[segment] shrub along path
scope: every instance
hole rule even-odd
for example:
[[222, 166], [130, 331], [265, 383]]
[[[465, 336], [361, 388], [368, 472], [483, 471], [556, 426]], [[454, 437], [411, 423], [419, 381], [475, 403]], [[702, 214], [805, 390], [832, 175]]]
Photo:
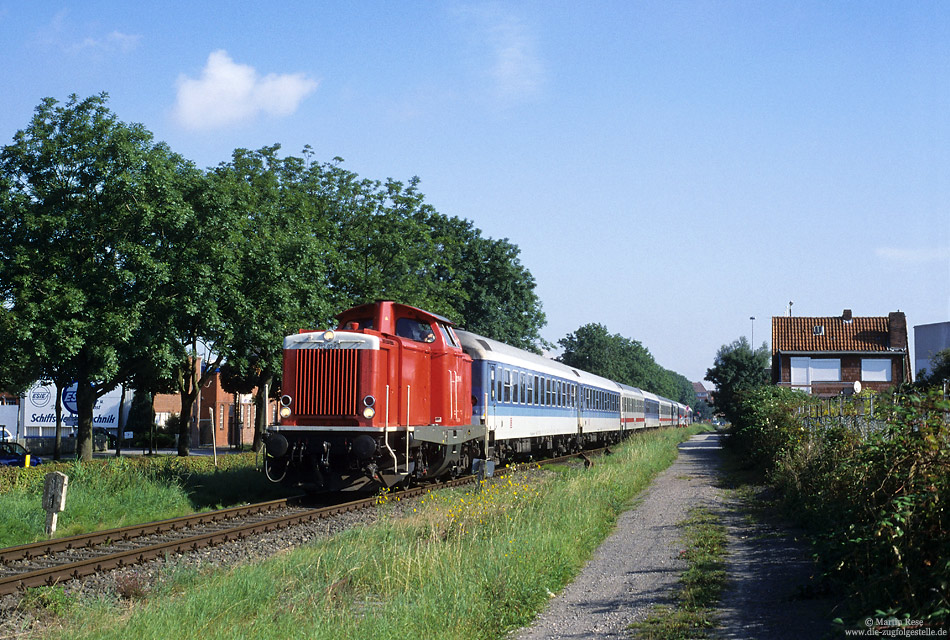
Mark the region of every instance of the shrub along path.
[[532, 625], [517, 635], [517, 640], [588, 639], [630, 638], [629, 626], [648, 617], [657, 605], [673, 605], [672, 595], [686, 563], [680, 556], [683, 548], [681, 524], [692, 508], [701, 507], [721, 516], [729, 531], [727, 566], [728, 577], [720, 628], [709, 633], [711, 637], [746, 638], [787, 638], [820, 637], [828, 625], [822, 622], [825, 618], [821, 602], [798, 598], [811, 566], [802, 561], [807, 549], [780, 535], [751, 533], [738, 503], [718, 487], [720, 455], [719, 434], [705, 432], [680, 445], [680, 455], [674, 464], [656, 478], [634, 507], [621, 516], [615, 533], [602, 545], [578, 578], [558, 595]]

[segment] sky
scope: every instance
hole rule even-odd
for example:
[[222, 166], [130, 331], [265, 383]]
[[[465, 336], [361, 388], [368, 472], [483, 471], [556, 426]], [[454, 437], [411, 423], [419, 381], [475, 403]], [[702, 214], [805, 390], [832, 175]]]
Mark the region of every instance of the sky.
[[0, 145], [10, 144], [42, 99], [109, 93], [109, 106], [122, 121], [141, 123], [179, 154], [206, 168], [228, 160], [233, 150], [278, 144], [287, 155], [300, 155], [307, 144], [321, 162], [341, 157], [344, 167], [366, 178], [406, 180], [418, 175], [426, 201], [443, 214], [469, 219], [489, 237], [507, 238], [521, 249], [521, 261], [533, 274], [548, 322], [541, 335], [553, 343], [589, 322], [644, 344], [661, 365], [699, 382], [722, 346], [744, 336], [759, 346], [771, 338], [771, 316], [800, 316], [835, 316], [847, 308], [860, 317], [905, 311], [913, 341], [913, 325], [950, 321], [950, 4], [943, 2], [565, 1], [543, 0], [521, 2], [401, 1], [251, 3], [0, 0]]

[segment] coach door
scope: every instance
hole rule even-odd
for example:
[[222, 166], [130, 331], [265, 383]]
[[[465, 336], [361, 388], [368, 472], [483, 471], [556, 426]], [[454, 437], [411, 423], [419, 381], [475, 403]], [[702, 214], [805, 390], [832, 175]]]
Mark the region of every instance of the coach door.
[[496, 365], [490, 363], [489, 368], [488, 394], [489, 427], [492, 431], [497, 428], [497, 403], [499, 400], [500, 390], [500, 372], [496, 370]]

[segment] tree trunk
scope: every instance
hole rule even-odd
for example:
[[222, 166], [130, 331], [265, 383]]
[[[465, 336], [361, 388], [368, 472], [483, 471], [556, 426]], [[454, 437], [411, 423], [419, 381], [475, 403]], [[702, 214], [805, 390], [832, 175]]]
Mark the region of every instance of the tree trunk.
[[124, 384], [122, 387], [118, 412], [116, 440], [116, 450], [115, 457], [121, 457], [122, 441], [124, 433], [125, 423], [123, 410], [126, 394], [126, 388]]
[[77, 384], [76, 398], [78, 413], [77, 448], [77, 458], [82, 461], [91, 461], [93, 456], [93, 413], [96, 402], [96, 394], [91, 382], [82, 375], [78, 377]]
[[54, 452], [54, 460], [61, 461], [62, 449], [62, 406], [61, 399], [63, 390], [61, 384], [57, 382], [55, 386], [56, 393], [54, 406], [56, 422], [55, 425]]
[[[192, 384], [192, 390], [181, 390], [181, 409], [179, 429], [178, 450], [178, 456], [190, 456], [190, 439], [193, 416], [194, 404], [197, 397], [197, 392]], [[200, 422], [194, 426], [199, 427]]]

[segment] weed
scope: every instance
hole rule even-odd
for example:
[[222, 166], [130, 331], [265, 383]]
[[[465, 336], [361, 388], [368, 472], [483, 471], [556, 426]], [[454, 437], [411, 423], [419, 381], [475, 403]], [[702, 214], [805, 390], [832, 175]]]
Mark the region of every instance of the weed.
[[687, 519], [682, 522], [684, 549], [680, 551], [680, 557], [686, 560], [687, 565], [674, 595], [675, 605], [671, 607], [657, 606], [646, 619], [630, 626], [640, 637], [655, 640], [682, 640], [707, 637], [706, 632], [716, 627], [714, 611], [726, 583], [726, 574], [723, 560], [726, 544], [726, 529], [721, 523], [720, 517], [704, 508], [694, 508]]
[[62, 585], [52, 585], [54, 586], [29, 588], [25, 592], [19, 604], [20, 609], [33, 612], [42, 616], [61, 617], [71, 610], [75, 601], [67, 595]]

